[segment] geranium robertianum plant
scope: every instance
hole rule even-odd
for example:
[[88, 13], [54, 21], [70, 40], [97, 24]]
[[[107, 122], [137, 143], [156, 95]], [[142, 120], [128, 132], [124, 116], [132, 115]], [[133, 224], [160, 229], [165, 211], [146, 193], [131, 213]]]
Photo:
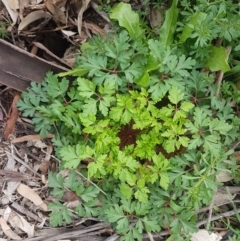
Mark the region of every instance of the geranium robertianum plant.
[[[232, 144], [238, 139], [240, 122], [231, 104], [232, 100], [225, 90], [223, 97], [219, 91], [221, 86], [215, 79], [216, 71], [231, 72], [227, 60], [226, 44], [236, 48], [236, 41], [239, 36], [239, 25], [233, 26], [227, 22], [223, 33], [220, 15], [230, 22], [235, 10], [226, 1], [222, 1], [220, 7], [216, 4], [209, 5], [201, 1], [197, 2], [194, 11], [189, 8], [190, 1], [183, 1], [178, 8], [175, 0], [170, 9], [166, 11], [165, 20], [159, 32], [159, 36], [146, 37], [145, 29], [141, 27], [138, 15], [132, 11], [129, 4], [120, 3], [112, 11], [110, 17], [117, 20], [122, 29], [106, 38], [95, 37], [82, 46], [82, 53], [77, 59], [73, 70], [61, 75], [62, 79], [49, 72], [41, 84], [32, 83], [28, 91], [23, 93], [18, 105], [24, 116], [31, 116], [37, 130], [43, 136], [50, 132], [55, 135], [53, 142], [58, 157], [62, 160], [61, 168], [73, 169], [67, 178], [49, 174], [49, 186], [53, 188], [53, 194], [60, 200], [66, 189], [70, 190], [79, 197], [80, 202], [74, 211], [82, 217], [97, 216], [111, 223], [120, 235], [122, 240], [142, 239], [142, 232], [155, 232], [167, 227], [172, 233], [170, 240], [176, 238], [183, 231], [183, 236], [196, 230], [196, 216], [193, 212], [210, 203], [218, 185], [215, 177], [220, 171], [232, 168], [236, 165], [233, 156]], [[64, 220], [70, 224], [72, 213], [59, 201], [49, 206], [53, 210], [50, 221], [54, 225], [61, 225]], [[222, 46], [212, 46], [216, 37], [222, 37]], [[79, 179], [74, 170], [80, 171], [87, 179]], [[64, 76], [72, 75], [76, 80], [70, 83]], [[178, 9], [185, 9], [187, 14], [181, 16]], [[237, 52], [229, 57], [232, 58], [237, 56]]]

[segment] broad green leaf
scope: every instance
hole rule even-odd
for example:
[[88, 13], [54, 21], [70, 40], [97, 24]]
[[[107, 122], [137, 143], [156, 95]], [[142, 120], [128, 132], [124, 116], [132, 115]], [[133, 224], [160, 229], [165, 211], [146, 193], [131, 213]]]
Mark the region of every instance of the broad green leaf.
[[143, 228], [143, 224], [141, 220], [139, 219], [136, 224], [136, 228], [137, 228], [139, 233], [142, 233], [144, 226]]
[[160, 30], [160, 42], [162, 45], [164, 49], [172, 44], [173, 40], [173, 36], [175, 32], [176, 28], [178, 15], [179, 11], [177, 7], [178, 0], [173, 0], [171, 8], [166, 11], [166, 14], [164, 22]]
[[171, 103], [175, 104], [179, 104], [177, 103], [179, 102], [184, 98], [184, 94], [182, 93], [180, 89], [179, 89], [175, 86], [174, 86], [170, 89], [169, 93], [169, 96], [168, 97], [171, 102]]
[[114, 204], [114, 206], [109, 208], [110, 209], [105, 209], [104, 212], [106, 215], [108, 219], [108, 221], [112, 223], [115, 222], [119, 221], [120, 219], [124, 219], [126, 223], [125, 224], [124, 226], [128, 227], [128, 220], [123, 211], [122, 207], [118, 206], [120, 205]]
[[71, 223], [72, 212], [65, 206], [58, 201], [54, 202], [56, 203], [50, 203], [48, 206], [49, 210], [53, 210], [53, 211], [50, 215], [50, 221], [51, 225], [56, 226], [61, 226], [64, 220], [67, 224]]
[[90, 98], [91, 96], [95, 94], [95, 91], [96, 85], [92, 82], [86, 79], [82, 78], [79, 77], [77, 80], [79, 86], [78, 89], [80, 91], [80, 95], [84, 97]]
[[185, 136], [179, 136], [178, 140], [181, 145], [185, 147], [187, 147], [189, 143], [189, 138]]
[[179, 213], [180, 211], [184, 209], [185, 208], [178, 205], [172, 200], [170, 202], [170, 206], [175, 212]]
[[74, 211], [77, 212], [80, 217], [95, 217], [99, 215], [99, 208], [94, 206], [96, 206], [96, 201], [91, 201], [89, 202], [81, 203], [76, 207]]
[[57, 176], [55, 173], [51, 172], [49, 172], [48, 179], [49, 183], [48, 181], [48, 186], [52, 188], [58, 188], [63, 189], [63, 179], [62, 175]]
[[123, 195], [127, 198], [130, 199], [132, 196], [133, 191], [131, 187], [128, 185], [124, 183], [123, 182], [120, 186], [120, 190]]
[[52, 212], [54, 213], [50, 213], [49, 218], [50, 216], [50, 222], [51, 226], [55, 227], [57, 226], [61, 226], [63, 222], [62, 215], [62, 213], [60, 212]]
[[60, 151], [60, 154], [65, 163], [64, 162], [64, 167], [67, 168], [75, 168], [79, 165], [81, 161], [80, 157], [83, 152], [83, 147], [79, 144], [80, 145], [72, 146], [67, 146], [63, 147]]
[[137, 190], [134, 195], [136, 199], [138, 199], [140, 202], [147, 203], [148, 199], [148, 195], [146, 194], [150, 192], [147, 187], [143, 187], [143, 188]]
[[142, 220], [144, 224], [145, 228], [147, 232], [159, 232], [161, 228], [160, 225], [157, 220], [149, 220], [147, 216], [145, 216]]
[[136, 202], [136, 204], [134, 208], [134, 210], [136, 214], [136, 215], [140, 216], [144, 216], [148, 214], [150, 209], [151, 209], [151, 204], [150, 202], [144, 203], [140, 202]]
[[175, 140], [177, 139], [166, 139], [168, 140], [164, 141], [163, 145], [164, 149], [168, 152], [166, 153], [171, 153], [175, 151], [175, 146], [177, 141]]
[[187, 38], [189, 38], [191, 34], [195, 27], [196, 28], [201, 24], [201, 20], [202, 21], [206, 18], [207, 14], [202, 12], [198, 12], [200, 13], [196, 13], [193, 15], [192, 16], [190, 20], [186, 25], [183, 30], [181, 35], [180, 36], [180, 42], [185, 42]]
[[226, 50], [224, 47], [218, 47], [212, 46], [211, 49], [212, 49], [211, 54], [206, 64], [206, 67], [210, 69], [212, 72], [219, 71], [223, 71], [224, 73], [230, 70], [230, 67], [227, 61], [228, 58]]
[[97, 100], [93, 99], [94, 98], [90, 98], [85, 101], [85, 104], [82, 105], [83, 113], [83, 115], [87, 115], [87, 116], [91, 114], [96, 115], [97, 113]]
[[140, 23], [138, 14], [131, 9], [131, 5], [122, 2], [118, 4], [112, 9], [110, 16], [111, 19], [114, 19], [118, 21], [120, 26], [126, 28], [130, 36], [136, 38], [142, 35], [143, 31], [144, 30], [140, 27]]
[[170, 183], [169, 177], [167, 173], [168, 172], [161, 172], [161, 170], [159, 174], [160, 178], [160, 185], [163, 189], [167, 190], [169, 186], [169, 181]]
[[90, 186], [85, 187], [84, 191], [81, 195], [81, 199], [82, 199], [86, 202], [92, 201], [95, 200], [95, 199], [99, 193], [99, 189], [98, 189], [92, 185], [88, 185]]
[[64, 185], [70, 189], [71, 189], [71, 188], [77, 180], [76, 175], [76, 173], [73, 169], [68, 175], [66, 179], [64, 181]]
[[147, 66], [146, 66], [144, 70], [144, 74], [137, 80], [135, 82], [141, 86], [145, 87], [149, 85], [150, 79], [149, 72], [153, 70], [156, 70], [158, 68], [159, 64], [157, 60], [150, 54], [148, 58]]
[[194, 106], [195, 105], [190, 102], [182, 102], [180, 108], [182, 110], [186, 112], [187, 112], [193, 108]]
[[64, 194], [65, 190], [64, 192], [64, 189], [62, 189], [54, 188], [52, 192], [51, 190], [51, 195], [52, 195], [58, 198], [59, 199], [61, 199]]

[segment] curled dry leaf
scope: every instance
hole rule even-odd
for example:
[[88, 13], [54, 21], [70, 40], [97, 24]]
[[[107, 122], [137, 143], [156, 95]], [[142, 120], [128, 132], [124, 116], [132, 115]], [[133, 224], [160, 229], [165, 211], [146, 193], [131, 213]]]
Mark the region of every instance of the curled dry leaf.
[[7, 124], [6, 128], [4, 132], [4, 139], [6, 140], [8, 138], [9, 134], [11, 134], [13, 131], [15, 127], [16, 122], [18, 118], [18, 113], [19, 115], [18, 108], [16, 106], [16, 102], [21, 98], [19, 94], [17, 93], [14, 97], [11, 107], [9, 111], [8, 117]]
[[42, 10], [36, 10], [38, 11], [34, 11], [29, 14], [24, 18], [23, 19], [19, 25], [18, 28], [18, 32], [22, 31], [23, 29], [31, 23], [35, 21], [43, 18], [47, 19], [51, 19], [52, 17], [52, 15], [51, 14], [46, 12]]
[[38, 206], [44, 210], [45, 211], [49, 210], [48, 209], [47, 206], [40, 197], [34, 190], [23, 184], [20, 184], [17, 189], [17, 190], [19, 194], [33, 202], [36, 206]]

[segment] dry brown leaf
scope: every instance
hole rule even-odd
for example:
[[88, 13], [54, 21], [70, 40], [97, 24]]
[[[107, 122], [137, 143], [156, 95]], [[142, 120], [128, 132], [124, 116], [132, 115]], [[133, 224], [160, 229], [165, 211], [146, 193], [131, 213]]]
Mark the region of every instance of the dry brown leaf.
[[7, 0], [8, 4], [8, 5], [11, 9], [15, 11], [19, 9], [19, 1], [17, 0]]
[[14, 97], [11, 107], [9, 111], [8, 117], [7, 124], [6, 128], [4, 132], [4, 139], [6, 140], [8, 138], [9, 134], [11, 134], [13, 131], [15, 127], [16, 122], [18, 118], [18, 108], [16, 106], [16, 102], [21, 99], [20, 95], [17, 93]]
[[106, 37], [106, 33], [105, 30], [102, 29], [95, 24], [86, 22], [84, 22], [84, 27], [85, 27], [92, 31], [93, 34], [100, 34], [104, 37]]
[[42, 149], [46, 148], [48, 146], [41, 140], [31, 140], [25, 145], [28, 147], [29, 147], [33, 146], [37, 148]]
[[20, 237], [12, 231], [10, 227], [7, 225], [6, 221], [2, 218], [0, 218], [0, 224], [2, 229], [5, 234], [6, 235], [11, 239], [15, 239], [22, 240], [21, 237]]
[[2, 1], [6, 8], [13, 22], [14, 25], [16, 23], [18, 18], [18, 14], [17, 11], [15, 11], [12, 9], [11, 8], [9, 5], [8, 1], [6, 0], [2, 0]]
[[153, 29], [157, 33], [159, 32], [159, 28], [161, 27], [163, 19], [164, 10], [161, 8], [152, 8], [150, 14], [150, 24]]
[[20, 184], [17, 189], [17, 190], [19, 194], [33, 202], [35, 205], [41, 207], [44, 211], [48, 211], [47, 206], [40, 197], [34, 190], [23, 184]]
[[216, 180], [219, 182], [227, 182], [232, 180], [233, 178], [229, 172], [222, 172], [224, 171], [220, 172], [216, 177]]
[[34, 11], [29, 14], [24, 18], [23, 19], [19, 25], [18, 28], [18, 32], [20, 32], [21, 31], [31, 23], [39, 19], [45, 18], [46, 19], [51, 19], [52, 17], [52, 15], [51, 14], [46, 12], [42, 10], [36, 10], [38, 11]]
[[61, 30], [63, 33], [64, 34], [69, 37], [74, 35], [78, 33], [68, 30]]
[[53, 17], [55, 20], [64, 24], [66, 24], [67, 20], [67, 19], [63, 11], [58, 7], [54, 4], [53, 4], [52, 0], [45, 0], [45, 4], [47, 8], [53, 15]]
[[51, 152], [52, 154], [53, 149], [52, 145], [48, 145], [47, 148], [46, 155], [44, 159], [45, 161], [49, 161], [51, 157]]
[[81, 36], [82, 24], [82, 20], [83, 14], [88, 7], [89, 4], [91, 0], [82, 0], [82, 6], [78, 14], [78, 31], [80, 38]]
[[40, 164], [39, 169], [43, 175], [46, 175], [48, 171], [49, 165], [49, 161], [44, 161]]
[[[24, 136], [17, 138], [16, 137], [13, 141], [12, 139], [12, 143], [18, 143], [28, 141], [34, 140], [38, 140], [45, 139], [39, 135], [26, 135], [28, 136]], [[48, 134], [47, 133], [46, 138], [52, 138], [55, 136], [52, 134]]]
[[66, 202], [70, 202], [74, 201], [79, 200], [78, 196], [76, 195], [77, 194], [69, 190], [66, 190], [63, 195], [62, 198], [63, 201]]

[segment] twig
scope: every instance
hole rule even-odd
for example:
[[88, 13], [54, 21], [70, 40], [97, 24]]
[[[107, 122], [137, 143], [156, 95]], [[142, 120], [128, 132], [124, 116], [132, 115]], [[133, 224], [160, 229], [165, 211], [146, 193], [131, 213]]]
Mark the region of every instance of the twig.
[[113, 235], [106, 239], [105, 241], [114, 241], [118, 239], [119, 237], [119, 235], [115, 234], [113, 234]]
[[210, 225], [211, 221], [213, 208], [215, 202], [215, 198], [214, 196], [209, 206], [209, 213], [206, 225], [206, 229], [209, 230]]
[[150, 240], [150, 241], [154, 241], [152, 234], [149, 232], [147, 232], [148, 236]]
[[[213, 216], [211, 217], [211, 221], [213, 221], [221, 219], [223, 217], [229, 217], [237, 213], [233, 210], [231, 211], [230, 211], [223, 213], [220, 215]], [[203, 220], [197, 223], [197, 227], [199, 227], [207, 223], [209, 221], [207, 220]], [[240, 212], [240, 208], [236, 210], [239, 214]]]

